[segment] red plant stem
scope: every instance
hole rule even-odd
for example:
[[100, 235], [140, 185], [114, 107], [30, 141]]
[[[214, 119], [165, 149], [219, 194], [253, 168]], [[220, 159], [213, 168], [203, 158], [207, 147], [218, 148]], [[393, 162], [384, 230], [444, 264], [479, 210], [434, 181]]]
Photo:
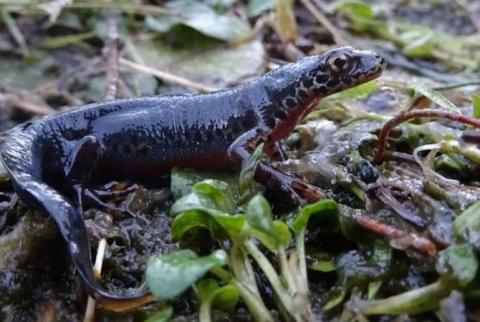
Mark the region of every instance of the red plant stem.
[[408, 120], [420, 117], [427, 117], [441, 119], [447, 119], [460, 122], [466, 124], [470, 125], [476, 128], [480, 128], [480, 121], [470, 117], [460, 114], [448, 111], [437, 109], [423, 109], [419, 110], [409, 111], [401, 113], [390, 120], [384, 125], [379, 135], [378, 147], [372, 162], [375, 164], [380, 164], [382, 163], [387, 145], [387, 140], [392, 129], [404, 122]]

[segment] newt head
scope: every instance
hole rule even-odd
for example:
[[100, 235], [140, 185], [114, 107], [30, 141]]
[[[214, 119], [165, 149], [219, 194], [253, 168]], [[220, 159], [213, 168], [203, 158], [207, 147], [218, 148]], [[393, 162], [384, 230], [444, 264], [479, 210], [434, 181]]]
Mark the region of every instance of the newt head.
[[379, 76], [386, 67], [385, 59], [373, 51], [361, 50], [355, 50], [349, 46], [331, 50], [321, 55], [307, 57], [293, 64], [286, 65], [272, 72], [269, 80], [278, 80], [271, 85], [274, 98], [278, 100], [272, 109], [266, 113], [271, 117], [264, 122], [272, 129], [271, 137], [274, 141], [285, 137], [301, 119], [313, 109], [321, 99], [327, 96], [369, 81]]
[[319, 98], [350, 88], [376, 78], [382, 73], [386, 66], [385, 59], [375, 52], [367, 50], [357, 50], [350, 47], [344, 47], [331, 50], [322, 55], [306, 58], [310, 61], [309, 70], [305, 75], [306, 79], [303, 80], [304, 88], [306, 83], [312, 87], [307, 89], [310, 93]]

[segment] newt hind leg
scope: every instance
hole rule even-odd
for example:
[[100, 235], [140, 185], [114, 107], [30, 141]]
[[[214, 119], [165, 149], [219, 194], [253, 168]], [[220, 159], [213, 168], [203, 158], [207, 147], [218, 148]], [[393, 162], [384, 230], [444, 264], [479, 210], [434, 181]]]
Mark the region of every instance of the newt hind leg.
[[83, 183], [90, 181], [93, 170], [103, 154], [103, 147], [94, 136], [86, 136], [76, 143], [63, 161], [66, 165], [64, 169], [64, 174], [68, 182], [72, 187], [77, 199], [75, 207], [67, 198], [38, 178], [28, 174], [21, 174], [22, 179], [17, 181], [17, 191], [23, 195], [25, 200], [30, 200], [33, 206], [40, 209], [45, 214], [53, 219], [61, 235], [67, 244], [71, 259], [89, 293], [107, 305], [113, 306], [119, 303], [132, 303], [146, 297], [146, 293], [136, 295], [120, 296], [110, 293], [100, 286], [94, 276], [89, 244], [83, 215], [82, 196], [84, 192]]
[[126, 215], [130, 217], [136, 217], [130, 210], [113, 206], [103, 201], [96, 191], [87, 187], [87, 183], [91, 182], [93, 171], [100, 160], [104, 152], [104, 147], [96, 137], [90, 135], [82, 138], [73, 146], [70, 152], [66, 157], [65, 162], [64, 172], [69, 184], [73, 189], [75, 196], [75, 204], [78, 212], [83, 214], [83, 205], [86, 198], [94, 207], [106, 212], [111, 212], [117, 214]]

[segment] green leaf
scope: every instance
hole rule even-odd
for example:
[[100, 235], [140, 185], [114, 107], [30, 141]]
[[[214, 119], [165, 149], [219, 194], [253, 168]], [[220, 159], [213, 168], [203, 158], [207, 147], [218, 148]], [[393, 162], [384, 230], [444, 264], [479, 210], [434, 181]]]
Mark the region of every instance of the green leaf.
[[266, 11], [270, 10], [274, 7], [275, 3], [275, 0], [249, 0], [247, 6], [247, 13], [249, 17], [254, 17], [259, 15]]
[[196, 172], [182, 169], [178, 168], [174, 168], [171, 172], [171, 180], [170, 189], [175, 200], [177, 200], [184, 196], [185, 196], [191, 193], [193, 185], [198, 182], [207, 179]]
[[173, 17], [169, 16], [164, 16], [160, 18], [156, 18], [152, 16], [147, 16], [144, 21], [146, 27], [151, 30], [156, 32], [165, 33], [171, 30], [174, 26], [178, 24], [178, 20]]
[[247, 213], [246, 215], [247, 221], [251, 227], [264, 233], [273, 235], [276, 233], [275, 228], [273, 224], [272, 214], [270, 206], [268, 202], [262, 195], [257, 195], [251, 199], [247, 207]]
[[342, 303], [346, 295], [346, 290], [343, 288], [336, 287], [329, 293], [329, 298], [327, 302], [323, 307], [323, 311], [327, 311], [331, 310], [336, 307]]
[[263, 156], [263, 151], [264, 145], [263, 143], [258, 146], [251, 155], [242, 165], [239, 177], [239, 185], [240, 193], [243, 194], [250, 192], [251, 193], [255, 184], [254, 177], [255, 172], [258, 164], [261, 160]]
[[211, 209], [223, 211], [232, 211], [233, 207], [232, 193], [228, 184], [222, 181], [208, 179], [197, 183], [192, 188], [191, 193], [180, 198], [173, 204], [170, 210], [171, 215], [175, 215], [188, 210], [197, 209]]
[[67, 46], [79, 43], [84, 41], [95, 37], [97, 33], [91, 32], [87, 32], [83, 33], [79, 33], [64, 36], [52, 37], [47, 38], [39, 44], [39, 48], [49, 49], [53, 49]]
[[191, 210], [181, 213], [180, 215], [176, 216], [172, 225], [171, 233], [173, 238], [179, 242], [187, 232], [194, 228], [204, 228], [208, 230], [215, 237], [219, 236], [220, 232], [219, 233], [220, 228], [214, 221], [210, 220], [210, 217], [206, 211], [200, 210]]
[[369, 95], [378, 89], [378, 82], [374, 80], [340, 92], [329, 96], [325, 100], [340, 100], [359, 99], [363, 98]]
[[[265, 67], [264, 60], [265, 52], [261, 41], [256, 39], [234, 46], [226, 46], [197, 36], [193, 39], [191, 33], [179, 35], [185, 44], [168, 44], [157, 37], [148, 37], [135, 40], [135, 51], [147, 66], [180, 76], [213, 88], [223, 88], [232, 83], [236, 83], [248, 77], [263, 74]], [[196, 54], [191, 56], [193, 50]]]
[[266, 199], [260, 195], [258, 195], [252, 198], [247, 207], [247, 211], [246, 218], [248, 223], [252, 229], [252, 234], [256, 237], [268, 248], [272, 251], [276, 251], [280, 247], [286, 247], [290, 242], [291, 236], [287, 225], [280, 221], [273, 221], [270, 205]]
[[228, 211], [232, 210], [233, 206], [231, 198], [231, 193], [229, 185], [225, 182], [218, 180], [207, 179], [194, 185], [193, 188], [193, 192], [209, 196], [219, 210]]
[[476, 119], [480, 119], [480, 95], [473, 95], [472, 98], [473, 111], [473, 115]]
[[325, 273], [335, 271], [336, 268], [335, 263], [335, 256], [331, 254], [321, 251], [314, 251], [309, 253], [307, 258], [308, 262], [308, 267], [309, 269]]
[[174, 298], [182, 293], [190, 286], [207, 273], [212, 268], [226, 265], [228, 262], [228, 255], [222, 250], [217, 250], [208, 256], [200, 257], [190, 250], [182, 250], [166, 255], [155, 255], [149, 258], [146, 271], [146, 281], [150, 290], [155, 297], [160, 300], [169, 300]]
[[230, 284], [225, 285], [221, 287], [218, 284], [214, 279], [204, 278], [196, 283], [196, 287], [198, 291], [200, 297], [202, 301], [211, 302], [212, 306], [223, 309], [228, 309], [232, 308], [236, 305], [239, 300], [239, 294], [238, 290], [234, 285]]
[[458, 239], [464, 242], [467, 242], [472, 245], [478, 250], [480, 249], [480, 202], [476, 202], [464, 211], [458, 216], [454, 219], [454, 225], [455, 233]]
[[336, 266], [339, 278], [338, 285], [345, 288], [350, 289], [355, 286], [366, 286], [369, 282], [377, 280], [381, 278], [385, 278], [390, 268], [392, 252], [389, 246], [382, 242], [378, 241], [375, 245], [373, 254], [369, 256], [361, 251], [353, 250], [343, 254], [338, 258]]
[[374, 245], [373, 253], [365, 252], [358, 250], [353, 250], [345, 253], [338, 257], [336, 265], [336, 269], [338, 274], [338, 279], [333, 293], [329, 297], [328, 306], [331, 310], [334, 304], [337, 305], [341, 303], [340, 295], [346, 296], [348, 291], [355, 287], [367, 288], [371, 282], [380, 282], [386, 279], [391, 269], [392, 259], [392, 250], [388, 245], [381, 241], [377, 241]]
[[336, 202], [332, 200], [323, 200], [314, 204], [304, 207], [296, 217], [290, 223], [292, 230], [297, 234], [303, 229], [305, 229], [312, 215], [316, 215], [315, 216], [325, 220], [330, 223], [329, 228], [333, 228], [332, 230], [338, 230], [338, 214], [339, 210]]
[[436, 269], [443, 279], [456, 282], [459, 286], [464, 287], [474, 279], [477, 272], [478, 266], [477, 258], [472, 246], [468, 244], [453, 244], [446, 249], [440, 252], [437, 258]]
[[274, 234], [264, 232], [259, 230], [253, 229], [251, 231], [252, 236], [256, 237], [260, 242], [272, 252], [276, 252], [280, 246], [284, 248], [289, 245], [291, 240], [291, 236], [290, 231], [288, 227], [284, 222], [280, 221], [273, 221], [273, 228]]
[[371, 5], [358, 0], [338, 0], [340, 1], [335, 1], [331, 3], [329, 7], [329, 11], [333, 11], [346, 12], [350, 15], [358, 18], [371, 19], [375, 16]]
[[413, 30], [406, 32], [401, 35], [402, 38], [406, 44], [406, 46], [402, 48], [402, 51], [406, 56], [414, 58], [428, 58], [432, 57], [432, 50], [436, 47], [435, 34], [430, 30], [426, 31], [422, 28], [417, 30]]
[[382, 282], [380, 281], [372, 281], [374, 282], [370, 282], [368, 286], [368, 299], [373, 299], [377, 294], [382, 284]]
[[432, 89], [421, 83], [413, 83], [407, 87], [413, 90], [418, 93], [430, 99], [431, 101], [448, 110], [456, 113], [460, 113], [459, 108], [452, 102], [447, 98], [438, 92]]
[[234, 15], [217, 13], [213, 8], [202, 2], [191, 0], [174, 0], [169, 2], [164, 6], [174, 14], [154, 18], [150, 16], [146, 21], [146, 26], [154, 31], [163, 32], [169, 31], [174, 26], [180, 24], [190, 27], [200, 32], [205, 35], [221, 40], [228, 41], [234, 40], [247, 34], [250, 29], [246, 23]]
[[232, 239], [240, 239], [244, 238], [244, 234], [246, 227], [246, 218], [242, 215], [232, 215], [211, 209], [210, 210], [194, 209], [182, 213], [176, 217], [172, 225], [172, 236], [177, 240], [181, 240], [185, 233], [191, 229], [200, 227], [209, 230], [213, 237], [217, 239], [221, 238], [226, 234]]
[[174, 168], [171, 172], [171, 183], [170, 188], [175, 199], [176, 200], [192, 192], [192, 187], [197, 183], [209, 179], [213, 179], [227, 183], [231, 191], [234, 200], [239, 200], [238, 185], [238, 177], [235, 173], [215, 171], [209, 171]]
[[290, 243], [292, 237], [290, 231], [289, 227], [287, 224], [280, 220], [276, 220], [273, 222], [276, 233], [276, 239], [279, 246], [286, 248]]
[[172, 316], [173, 314], [173, 308], [170, 306], [168, 306], [159, 311], [157, 311], [149, 315], [149, 317], [143, 322], [168, 322]]

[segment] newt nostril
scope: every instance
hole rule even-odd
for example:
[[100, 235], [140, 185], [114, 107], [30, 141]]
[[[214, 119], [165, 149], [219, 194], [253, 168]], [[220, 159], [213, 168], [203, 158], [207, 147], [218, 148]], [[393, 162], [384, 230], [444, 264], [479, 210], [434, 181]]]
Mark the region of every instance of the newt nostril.
[[385, 61], [384, 57], [378, 54], [376, 54], [375, 57], [382, 65], [383, 63], [384, 65]]

